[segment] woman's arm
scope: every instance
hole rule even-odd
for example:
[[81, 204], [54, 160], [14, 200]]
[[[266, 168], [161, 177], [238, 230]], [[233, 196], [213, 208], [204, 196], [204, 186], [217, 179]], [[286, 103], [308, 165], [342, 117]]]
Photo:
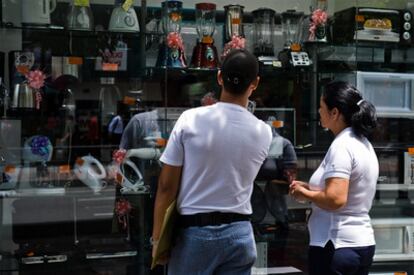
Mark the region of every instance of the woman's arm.
[[290, 187], [289, 194], [297, 200], [301, 200], [305, 199], [310, 201], [314, 203], [319, 207], [323, 209], [333, 211], [339, 209], [344, 206], [347, 202], [348, 193], [349, 185], [349, 180], [342, 178], [327, 178], [326, 181], [326, 188], [320, 191], [310, 190], [307, 184], [305, 186], [303, 182], [297, 181], [293, 181]]

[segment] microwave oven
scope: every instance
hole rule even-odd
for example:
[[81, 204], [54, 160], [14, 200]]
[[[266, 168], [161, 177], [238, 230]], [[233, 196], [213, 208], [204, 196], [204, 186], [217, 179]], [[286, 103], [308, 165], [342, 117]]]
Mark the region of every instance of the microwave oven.
[[374, 232], [376, 243], [376, 249], [374, 257], [374, 262], [399, 261], [410, 261], [414, 260], [414, 218], [381, 218], [375, 219], [375, 218], [371, 220]]
[[351, 82], [362, 94], [364, 99], [369, 100], [376, 108], [378, 118], [379, 117], [409, 118], [414, 116], [414, 74], [410, 73], [392, 73], [374, 72], [356, 71], [356, 78], [351, 77], [356, 83]]
[[412, 43], [413, 29], [413, 16], [409, 10], [371, 8], [361, 7], [352, 7], [341, 11], [335, 12], [332, 22], [333, 43], [350, 43], [354, 41], [369, 41], [390, 42], [404, 44], [408, 45]]

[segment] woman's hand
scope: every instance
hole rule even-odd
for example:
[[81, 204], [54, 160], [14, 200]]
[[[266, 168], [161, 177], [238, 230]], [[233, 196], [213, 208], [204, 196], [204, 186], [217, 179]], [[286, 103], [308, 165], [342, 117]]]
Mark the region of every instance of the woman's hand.
[[308, 199], [305, 195], [306, 191], [309, 190], [309, 186], [307, 183], [300, 181], [293, 180], [289, 187], [289, 193], [296, 201], [301, 202], [306, 202], [307, 198]]

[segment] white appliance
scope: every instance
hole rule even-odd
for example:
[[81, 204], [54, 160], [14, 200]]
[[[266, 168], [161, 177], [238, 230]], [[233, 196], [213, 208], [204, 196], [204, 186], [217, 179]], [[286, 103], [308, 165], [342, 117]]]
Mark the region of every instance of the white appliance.
[[76, 161], [74, 168], [74, 173], [77, 177], [82, 182], [91, 189], [92, 189], [94, 193], [98, 193], [105, 188], [107, 184], [103, 179], [107, 177], [106, 171], [101, 163], [95, 158], [91, 156], [83, 156]]
[[51, 21], [50, 20], [50, 14], [55, 10], [56, 6], [56, 0], [23, 0], [21, 5], [22, 9], [22, 24], [32, 26], [45, 26], [50, 25]]
[[376, 249], [374, 258], [374, 262], [397, 261], [414, 261], [414, 218], [379, 218], [377, 219], [372, 219], [371, 223], [373, 225], [376, 243]]
[[143, 177], [139, 169], [136, 164], [131, 160], [134, 158], [145, 160], [158, 160], [161, 155], [160, 149], [156, 148], [140, 148], [138, 149], [132, 149], [128, 150], [124, 159], [120, 165], [119, 170], [122, 177], [122, 181], [121, 184], [123, 188], [121, 190], [122, 193], [128, 192], [143, 193], [148, 192], [148, 187], [144, 183]]
[[372, 72], [368, 72], [358, 71], [356, 75], [356, 87], [363, 95], [363, 97], [373, 103], [376, 108], [378, 117], [414, 117], [414, 74], [406, 73], [394, 73]]
[[137, 15], [132, 5], [126, 5], [122, 3], [123, 1], [116, 0], [115, 7], [112, 12], [109, 25], [109, 31], [118, 32], [139, 32], [139, 24]]

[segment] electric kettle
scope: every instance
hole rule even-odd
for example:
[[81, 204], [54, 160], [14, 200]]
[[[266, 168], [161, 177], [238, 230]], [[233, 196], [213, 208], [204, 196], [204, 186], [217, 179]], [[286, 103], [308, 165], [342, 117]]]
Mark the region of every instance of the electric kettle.
[[93, 15], [90, 7], [89, 0], [73, 0], [74, 2], [70, 4], [69, 11], [67, 16], [66, 25], [67, 29], [72, 30], [77, 30], [90, 31], [94, 29], [94, 24]]
[[22, 0], [22, 25], [35, 26], [45, 26], [50, 25], [51, 21], [50, 18], [50, 14], [55, 10], [56, 6], [56, 0]]
[[12, 98], [12, 102], [11, 107], [14, 108], [25, 108], [34, 109], [35, 107], [35, 94], [33, 89], [26, 83], [19, 83], [21, 84], [16, 84], [14, 87]]
[[109, 25], [109, 31], [130, 32], [139, 32], [139, 24], [137, 15], [133, 7], [132, 3], [128, 5], [122, 0], [115, 0], [115, 7], [112, 12]]

